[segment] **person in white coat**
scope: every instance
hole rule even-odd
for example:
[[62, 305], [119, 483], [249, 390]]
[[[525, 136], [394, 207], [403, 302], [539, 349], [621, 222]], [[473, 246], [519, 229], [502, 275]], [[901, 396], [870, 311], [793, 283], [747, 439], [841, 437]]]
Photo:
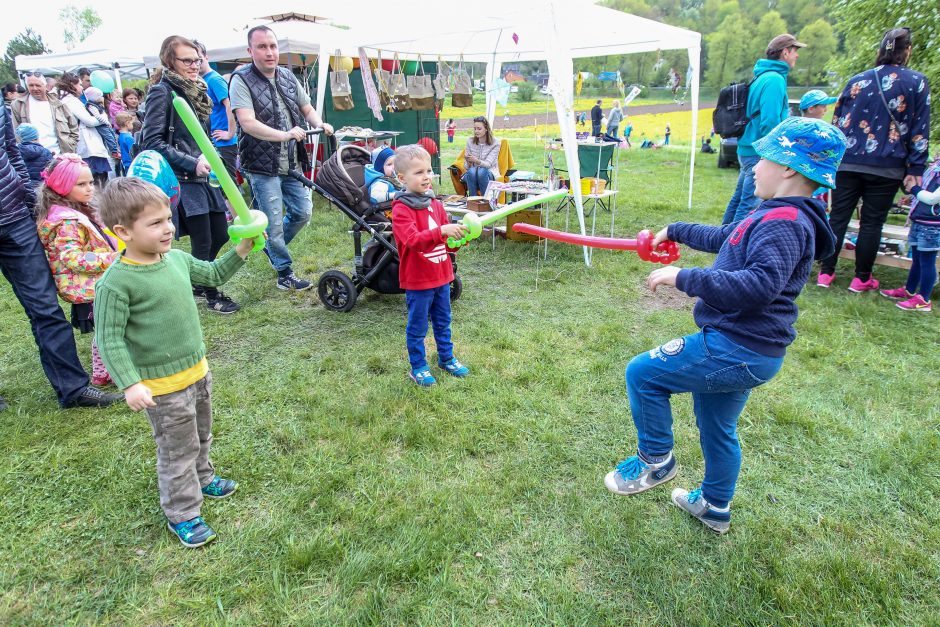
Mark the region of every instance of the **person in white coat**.
[[107, 113], [95, 115], [91, 113], [80, 99], [82, 93], [81, 82], [78, 76], [67, 71], [59, 79], [57, 84], [61, 100], [79, 123], [79, 139], [76, 152], [88, 163], [93, 175], [95, 183], [102, 190], [112, 170], [112, 165], [109, 153], [96, 127], [110, 124]]

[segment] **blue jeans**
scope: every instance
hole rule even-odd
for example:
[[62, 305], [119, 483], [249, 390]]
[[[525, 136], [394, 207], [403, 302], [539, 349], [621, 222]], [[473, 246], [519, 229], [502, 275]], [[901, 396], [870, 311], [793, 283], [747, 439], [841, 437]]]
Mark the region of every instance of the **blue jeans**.
[[250, 172], [248, 176], [253, 196], [259, 208], [268, 218], [266, 251], [273, 267], [281, 277], [292, 271], [292, 258], [286, 247], [309, 221], [312, 209], [312, 202], [309, 190], [298, 181], [287, 176], [268, 176]]
[[446, 362], [453, 358], [453, 344], [451, 340], [451, 320], [450, 283], [440, 287], [426, 290], [406, 290], [406, 302], [408, 309], [408, 319], [406, 329], [406, 338], [410, 364], [413, 370], [428, 367], [424, 345], [430, 323], [433, 328], [439, 361]]
[[34, 221], [28, 217], [0, 227], [0, 269], [29, 318], [34, 339], [39, 349], [40, 361], [47, 378], [56, 392], [59, 404], [64, 407], [70, 404], [89, 385], [89, 378], [82, 366], [77, 354], [72, 327], [66, 319], [59, 305], [56, 289], [45, 252], [39, 239]]
[[673, 394], [691, 392], [705, 465], [702, 489], [706, 500], [718, 507], [725, 507], [732, 499], [741, 463], [741, 452], [736, 433], [737, 422], [752, 389], [770, 380], [782, 366], [784, 357], [768, 357], [732, 342], [715, 329], [706, 326], [702, 331], [667, 343], [632, 359], [626, 370], [626, 384], [633, 418], [638, 434], [638, 449], [645, 454], [655, 456], [667, 455], [674, 447], [670, 398]]
[[664, 142], [663, 145], [669, 145], [670, 143], [670, 135], [668, 134], [666, 134], [664, 138]]
[[495, 179], [492, 173], [488, 168], [480, 166], [475, 166], [468, 169], [461, 179], [467, 187], [469, 196], [481, 196], [485, 191], [489, 182]]
[[760, 160], [758, 156], [738, 156], [740, 167], [739, 177], [734, 193], [729, 202], [722, 220], [722, 225], [740, 221], [761, 202], [755, 195], [755, 183], [753, 169]]

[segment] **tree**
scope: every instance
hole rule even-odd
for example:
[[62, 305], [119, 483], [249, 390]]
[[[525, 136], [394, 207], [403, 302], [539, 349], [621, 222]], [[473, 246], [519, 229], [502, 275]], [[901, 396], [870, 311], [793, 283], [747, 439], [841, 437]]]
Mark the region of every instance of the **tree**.
[[31, 55], [44, 54], [52, 51], [44, 44], [41, 36], [34, 32], [31, 28], [27, 28], [21, 33], [12, 38], [8, 44], [0, 68], [0, 83], [17, 82], [18, 76], [15, 66], [15, 56], [20, 55]]
[[536, 89], [535, 84], [527, 81], [523, 82], [517, 82], [516, 84], [518, 91], [519, 100], [523, 102], [533, 102]]
[[799, 67], [805, 71], [805, 84], [810, 85], [822, 84], [826, 81], [825, 69], [837, 47], [837, 40], [829, 23], [822, 19], [818, 20], [804, 27], [799, 33], [798, 39], [807, 45], [806, 49], [801, 50], [799, 60]]
[[[844, 50], [832, 57], [828, 68], [836, 72], [843, 83], [855, 74], [873, 66], [877, 50], [886, 30], [902, 25], [912, 28], [913, 37], [913, 55], [909, 65], [926, 76], [933, 91], [940, 89], [940, 19], [937, 19], [935, 6], [920, 0], [828, 0], [833, 23], [839, 37], [844, 43]], [[940, 139], [940, 115], [934, 115], [931, 120], [934, 147]]]
[[764, 58], [766, 54], [767, 45], [774, 37], [788, 32], [786, 22], [777, 11], [770, 11], [763, 15], [759, 20], [753, 40], [752, 39], [751, 56], [755, 59]]
[[102, 21], [94, 8], [87, 7], [80, 9], [73, 5], [68, 5], [59, 11], [59, 18], [64, 25], [63, 38], [67, 49], [71, 50], [79, 43], [83, 41], [101, 25]]
[[708, 86], [719, 88], [729, 82], [745, 78], [748, 70], [753, 62], [751, 51], [751, 44], [753, 27], [740, 13], [728, 17], [724, 20], [716, 31], [706, 36], [708, 46], [707, 61], [708, 67], [705, 73], [705, 82]]

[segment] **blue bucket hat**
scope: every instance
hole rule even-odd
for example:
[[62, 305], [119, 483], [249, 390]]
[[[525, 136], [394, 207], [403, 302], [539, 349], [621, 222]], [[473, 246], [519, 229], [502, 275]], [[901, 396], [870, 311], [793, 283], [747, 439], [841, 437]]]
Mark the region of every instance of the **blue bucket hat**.
[[834, 96], [830, 98], [824, 91], [816, 89], [818, 90], [810, 90], [801, 97], [799, 105], [800, 111], [804, 111], [813, 106], [822, 104], [826, 105], [830, 105], [836, 102], [838, 98]]
[[33, 142], [39, 140], [39, 135], [37, 127], [29, 123], [21, 123], [16, 130], [16, 135], [20, 142]]
[[835, 175], [846, 149], [846, 139], [843, 133], [832, 125], [817, 119], [800, 117], [789, 117], [784, 120], [765, 136], [753, 144], [754, 149], [760, 157], [792, 169], [818, 184], [831, 189], [835, 189]]

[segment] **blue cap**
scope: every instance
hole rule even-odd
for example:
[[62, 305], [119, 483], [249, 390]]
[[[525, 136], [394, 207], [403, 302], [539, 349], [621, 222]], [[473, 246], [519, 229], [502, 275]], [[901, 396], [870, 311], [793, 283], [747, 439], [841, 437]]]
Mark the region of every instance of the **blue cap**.
[[829, 189], [835, 189], [835, 175], [846, 149], [846, 139], [843, 133], [832, 125], [817, 119], [801, 117], [788, 117], [765, 136], [753, 144], [754, 149], [760, 157], [795, 170], [807, 178]]
[[387, 160], [394, 155], [393, 149], [387, 146], [372, 151], [372, 163], [374, 168], [380, 175], [384, 175], [384, 166]]
[[816, 89], [818, 90], [810, 90], [801, 97], [799, 105], [799, 110], [804, 111], [813, 106], [821, 104], [828, 105], [835, 103], [837, 101], [837, 97], [829, 97], [824, 91]]
[[21, 123], [16, 130], [16, 135], [20, 142], [33, 142], [38, 140], [39, 136], [37, 127], [29, 123]]

